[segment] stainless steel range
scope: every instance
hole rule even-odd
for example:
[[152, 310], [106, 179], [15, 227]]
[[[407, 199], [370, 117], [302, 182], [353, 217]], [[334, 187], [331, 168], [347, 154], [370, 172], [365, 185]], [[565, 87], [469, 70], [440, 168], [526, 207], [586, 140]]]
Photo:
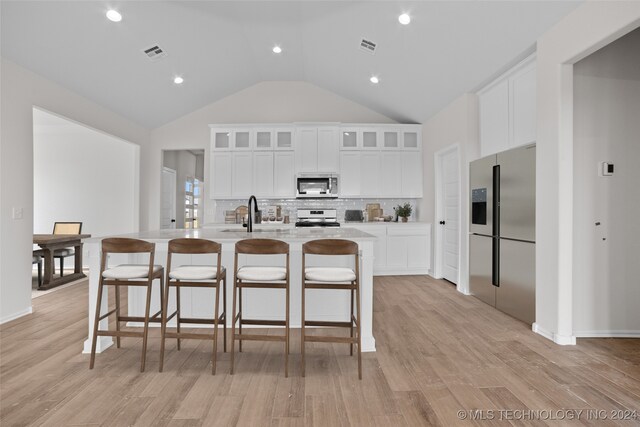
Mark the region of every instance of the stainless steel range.
[[338, 227], [341, 225], [337, 220], [337, 209], [297, 209], [297, 222], [295, 223], [296, 227]]

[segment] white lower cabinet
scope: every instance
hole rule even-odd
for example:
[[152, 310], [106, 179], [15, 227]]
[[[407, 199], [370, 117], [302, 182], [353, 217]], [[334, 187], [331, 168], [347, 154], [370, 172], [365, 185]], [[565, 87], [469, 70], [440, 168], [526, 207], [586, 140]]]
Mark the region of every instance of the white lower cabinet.
[[354, 228], [373, 235], [377, 237], [374, 247], [374, 275], [397, 275], [430, 274], [431, 262], [431, 225], [426, 223], [401, 223], [373, 224], [361, 223], [363, 224], [346, 224], [345, 226]]
[[295, 184], [294, 180], [295, 172], [295, 156], [293, 151], [281, 151], [274, 154], [274, 162], [273, 177], [274, 181], [273, 190], [273, 195], [276, 197], [295, 197]]

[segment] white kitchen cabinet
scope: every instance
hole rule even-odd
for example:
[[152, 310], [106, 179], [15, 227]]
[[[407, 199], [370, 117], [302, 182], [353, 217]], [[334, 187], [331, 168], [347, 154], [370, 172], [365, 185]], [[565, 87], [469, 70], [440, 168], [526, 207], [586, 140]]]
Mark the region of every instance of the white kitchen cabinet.
[[232, 171], [232, 178], [231, 182], [232, 186], [232, 198], [247, 198], [253, 194], [253, 166], [252, 161], [253, 153], [249, 152], [234, 152], [232, 155], [233, 162]]
[[430, 252], [431, 240], [431, 228], [429, 224], [409, 224], [397, 224], [394, 226], [389, 226], [387, 232], [387, 269], [391, 271], [399, 269], [410, 272], [429, 271], [431, 264], [431, 256]]
[[232, 146], [232, 129], [219, 128], [212, 131], [211, 136], [211, 146], [212, 150], [230, 150]]
[[401, 196], [409, 198], [419, 198], [423, 197], [423, 169], [422, 167], [423, 161], [421, 153], [411, 152], [402, 152], [401, 181]]
[[480, 95], [479, 101], [480, 115], [480, 125], [481, 157], [503, 151], [509, 148], [509, 81], [502, 81], [497, 84]]
[[510, 88], [512, 108], [512, 125], [511, 146], [514, 147], [532, 143], [536, 141], [536, 73], [535, 63], [531, 66], [514, 75], [510, 82]]
[[275, 146], [274, 148], [277, 150], [292, 150], [293, 148], [294, 132], [293, 128], [278, 128], [274, 130]]
[[339, 167], [339, 133], [337, 127], [299, 127], [296, 132], [296, 170], [300, 173], [325, 172], [334, 173], [338, 171]]
[[430, 238], [426, 235], [414, 235], [410, 236], [406, 236], [407, 248], [407, 266], [409, 269], [430, 268]]
[[340, 168], [339, 191], [341, 197], [359, 197], [361, 194], [361, 151], [344, 151], [340, 153]]
[[253, 184], [251, 193], [260, 198], [267, 198], [274, 195], [274, 153], [271, 151], [257, 151], [253, 153]]
[[295, 157], [293, 151], [276, 151], [274, 154], [274, 167], [273, 196], [286, 198], [295, 197], [295, 184], [294, 180], [295, 172]]
[[535, 55], [524, 60], [483, 89], [478, 92], [480, 113], [480, 144], [482, 157], [520, 146], [536, 142], [536, 70]]
[[274, 131], [267, 129], [255, 129], [255, 150], [272, 150], [274, 147]]
[[219, 199], [230, 198], [232, 195], [232, 173], [233, 157], [232, 153], [226, 152], [212, 152], [210, 163], [211, 174], [213, 183], [210, 187], [211, 191], [210, 196], [214, 199]]
[[362, 136], [362, 148], [368, 150], [378, 150], [381, 146], [380, 141], [380, 137], [381, 133], [375, 128], [364, 128], [361, 130]]
[[400, 195], [402, 192], [402, 171], [403, 167], [402, 162], [401, 152], [397, 151], [380, 153], [381, 160], [379, 188], [379, 195], [385, 197], [392, 197]]
[[387, 258], [386, 269], [402, 269], [407, 267], [407, 249], [408, 249], [406, 236], [387, 235]]
[[383, 129], [381, 132], [382, 136], [381, 141], [382, 139], [382, 148], [385, 149], [396, 150], [400, 148], [400, 131], [396, 129], [390, 128], [392, 129]]
[[380, 152], [376, 151], [368, 152], [364, 151], [360, 153], [361, 159], [361, 168], [360, 181], [361, 197], [375, 197], [379, 195], [380, 170], [381, 170], [380, 157]]
[[333, 127], [329, 128], [318, 128], [318, 137], [317, 170], [318, 172], [335, 173], [339, 170], [339, 137], [338, 128]]
[[416, 127], [415, 129], [409, 129], [401, 131], [402, 141], [402, 148], [405, 150], [421, 150], [422, 147], [421, 134], [420, 130]]
[[357, 128], [353, 127], [344, 127], [340, 129], [340, 150], [356, 150], [360, 149], [362, 144], [361, 137], [362, 133]]

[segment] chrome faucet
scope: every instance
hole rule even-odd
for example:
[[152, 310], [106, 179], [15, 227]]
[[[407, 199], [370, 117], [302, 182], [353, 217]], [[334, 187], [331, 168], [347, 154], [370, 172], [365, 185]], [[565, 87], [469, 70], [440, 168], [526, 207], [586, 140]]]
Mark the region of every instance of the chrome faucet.
[[[252, 218], [258, 211], [258, 206], [256, 197], [253, 194], [249, 199], [247, 207], [248, 207], [247, 231], [248, 233], [252, 232], [252, 227], [253, 223]], [[252, 201], [254, 202], [253, 204], [254, 208], [252, 213], [251, 205], [252, 207]]]

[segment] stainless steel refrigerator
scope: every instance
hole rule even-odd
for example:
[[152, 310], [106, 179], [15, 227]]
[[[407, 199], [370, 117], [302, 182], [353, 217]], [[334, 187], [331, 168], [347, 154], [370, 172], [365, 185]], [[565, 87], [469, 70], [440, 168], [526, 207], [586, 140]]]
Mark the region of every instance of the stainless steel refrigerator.
[[471, 192], [470, 215], [470, 238], [469, 281], [471, 294], [483, 301], [516, 318], [529, 323], [535, 322], [535, 144], [513, 149], [477, 160], [470, 164], [470, 186]]

